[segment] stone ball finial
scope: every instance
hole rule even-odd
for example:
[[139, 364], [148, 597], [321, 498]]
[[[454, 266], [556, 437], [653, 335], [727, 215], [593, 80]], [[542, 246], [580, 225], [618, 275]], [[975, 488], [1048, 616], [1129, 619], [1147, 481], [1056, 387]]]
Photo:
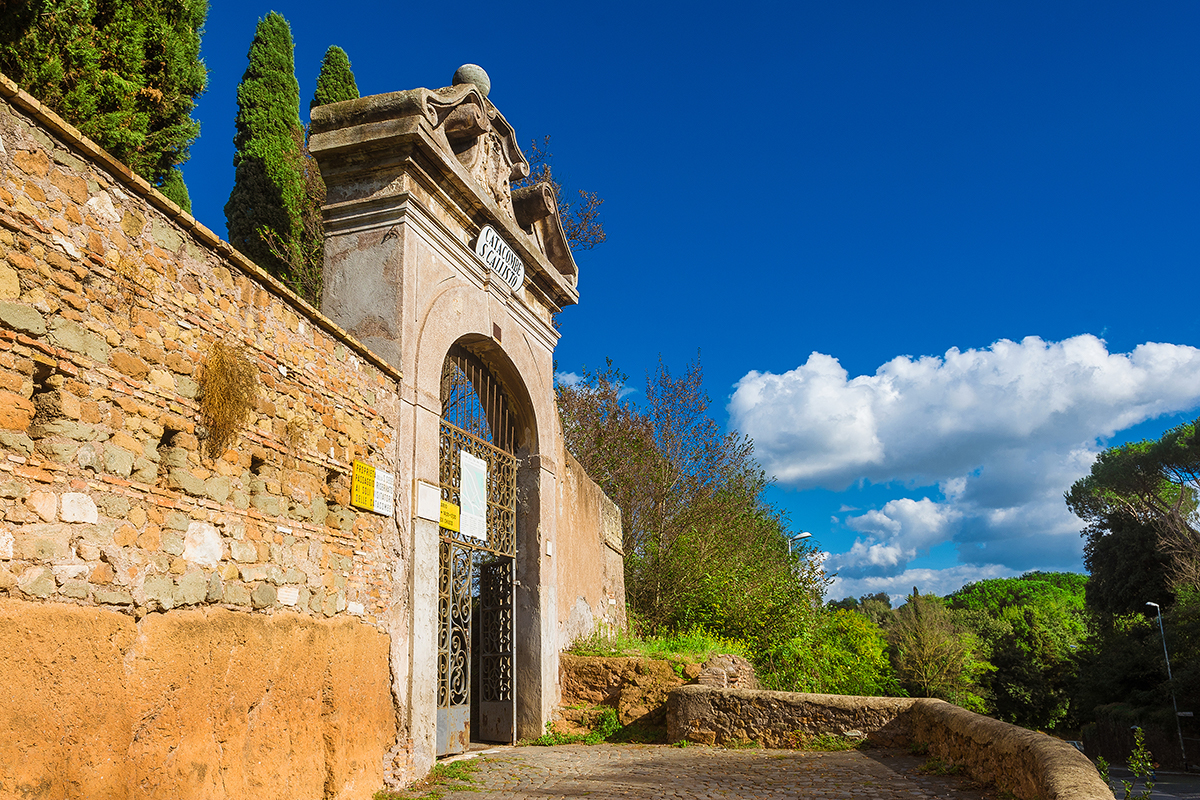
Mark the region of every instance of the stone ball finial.
[[455, 71], [453, 78], [453, 85], [457, 85], [469, 83], [475, 85], [484, 97], [488, 96], [491, 84], [489, 76], [483, 68], [474, 64], [464, 64]]

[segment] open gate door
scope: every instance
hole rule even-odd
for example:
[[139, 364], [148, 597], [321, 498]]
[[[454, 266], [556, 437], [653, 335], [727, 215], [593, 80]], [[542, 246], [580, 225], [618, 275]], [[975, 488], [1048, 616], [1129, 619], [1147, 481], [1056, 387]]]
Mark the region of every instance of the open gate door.
[[[481, 741], [515, 742], [514, 641], [514, 603], [516, 536], [516, 459], [512, 452], [514, 434], [505, 391], [476, 356], [456, 346], [446, 359], [442, 380], [443, 417], [440, 428], [440, 483], [443, 502], [457, 509], [444, 519], [440, 531], [439, 580], [437, 755], [457, 753], [468, 749], [473, 728]], [[471, 721], [472, 705], [477, 709], [478, 719]], [[473, 683], [480, 696], [471, 698]], [[480, 630], [472, 631], [473, 617]]]

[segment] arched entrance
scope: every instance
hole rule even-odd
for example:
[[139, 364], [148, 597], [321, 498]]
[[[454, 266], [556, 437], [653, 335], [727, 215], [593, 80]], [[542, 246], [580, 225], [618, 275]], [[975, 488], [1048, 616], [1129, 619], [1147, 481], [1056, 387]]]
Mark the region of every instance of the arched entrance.
[[437, 756], [466, 751], [471, 740], [506, 742], [515, 741], [514, 640], [514, 597], [517, 520], [517, 419], [506, 389], [477, 355], [461, 345], [454, 345], [444, 361], [441, 378], [441, 410], [439, 456], [441, 498], [447, 510], [439, 526]]

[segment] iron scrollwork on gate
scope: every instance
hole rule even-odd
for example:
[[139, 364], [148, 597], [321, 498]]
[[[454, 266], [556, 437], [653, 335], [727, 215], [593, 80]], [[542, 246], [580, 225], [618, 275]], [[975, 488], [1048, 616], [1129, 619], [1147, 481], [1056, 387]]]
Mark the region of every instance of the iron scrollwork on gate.
[[[457, 348], [447, 357], [442, 379], [443, 417], [440, 426], [440, 480], [442, 500], [461, 506], [461, 453], [468, 453], [486, 462], [486, 539], [479, 539], [444, 527], [440, 528], [438, 658], [439, 752], [456, 752], [466, 747], [470, 729], [469, 709], [474, 706], [481, 717], [475, 726], [485, 740], [511, 741], [513, 722], [513, 598], [516, 545], [516, 459], [510, 451], [515, 437], [506, 393], [476, 356]], [[471, 656], [473, 611], [479, 627], [479, 652]], [[478, 669], [479, 697], [471, 703], [472, 664]]]

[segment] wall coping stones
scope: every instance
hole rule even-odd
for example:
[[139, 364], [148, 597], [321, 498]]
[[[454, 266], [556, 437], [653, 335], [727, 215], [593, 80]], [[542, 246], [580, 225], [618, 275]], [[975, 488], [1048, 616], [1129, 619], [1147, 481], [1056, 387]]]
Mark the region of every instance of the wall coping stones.
[[895, 747], [915, 741], [928, 746], [930, 755], [964, 766], [975, 780], [994, 784], [1024, 800], [1109, 800], [1113, 796], [1088, 758], [1064, 741], [971, 712], [941, 700], [925, 698], [866, 697], [714, 688], [691, 684], [672, 690], [667, 702], [668, 740], [716, 744], [756, 741], [765, 746], [787, 746], [801, 735], [827, 734], [866, 738], [876, 743]]
[[113, 157], [46, 106], [23, 90], [4, 74], [0, 72], [0, 94], [63, 140], [65, 144], [80, 150], [110, 173], [127, 188], [140, 196], [189, 233], [199, 243], [264, 284], [302, 315], [334, 337], [397, 382], [403, 379], [401, 372], [288, 288], [277, 279], [258, 266], [152, 186], [123, 163]]

